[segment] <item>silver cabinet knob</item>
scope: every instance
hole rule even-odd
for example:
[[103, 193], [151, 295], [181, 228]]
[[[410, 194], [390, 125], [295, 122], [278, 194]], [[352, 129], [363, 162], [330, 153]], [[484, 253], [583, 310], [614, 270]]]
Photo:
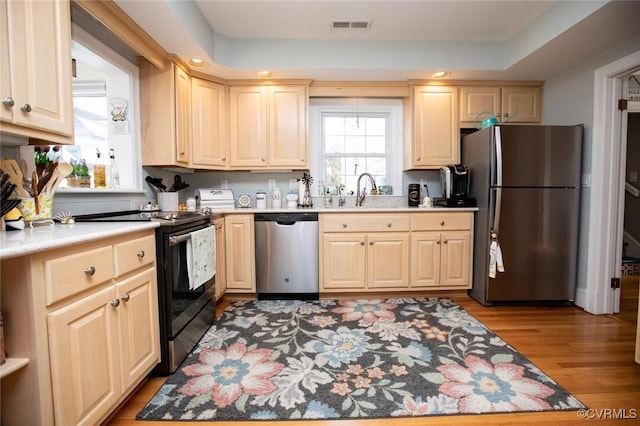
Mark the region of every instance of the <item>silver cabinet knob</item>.
[[119, 299], [115, 299], [110, 302], [111, 306], [114, 306], [112, 307], [116, 308], [120, 305], [120, 301]]
[[370, 246], [373, 246], [374, 244], [373, 240], [372, 242], [371, 240], [369, 243]]
[[137, 252], [137, 256], [140, 258], [144, 258], [145, 254], [145, 251], [143, 250], [139, 250], [141, 251]]
[[344, 223], [342, 224], [343, 228], [347, 228], [347, 223]]
[[364, 241], [361, 241], [360, 244], [362, 246], [366, 245], [365, 244]]
[[443, 221], [439, 224], [442, 226], [446, 225], [445, 224], [445, 221]]
[[442, 243], [440, 242], [442, 241], [438, 240], [437, 239], [436, 244], [440, 245]]
[[15, 103], [13, 99], [14, 98], [8, 97], [4, 97], [2, 101], [3, 105], [7, 106], [8, 107], [12, 107], [16, 104]]
[[390, 221], [388, 224], [387, 222], [387, 227], [390, 228], [391, 228], [392, 224]]
[[130, 299], [130, 295], [127, 293], [125, 293], [121, 298], [124, 302], [128, 302]]
[[84, 273], [89, 276], [93, 276], [94, 275], [96, 271], [95, 267], [91, 266], [84, 270]]
[[222, 157], [221, 161], [222, 159], [222, 161], [226, 161], [226, 157]]
[[448, 240], [446, 239], [442, 242], [445, 244], [447, 244]]
[[27, 112], [27, 113], [32, 111], [32, 107], [28, 103], [24, 103], [20, 108], [22, 111]]
[[420, 155], [419, 157], [416, 158], [416, 161], [420, 161], [421, 159]]
[[262, 162], [265, 162], [266, 160], [263, 156], [261, 159]]

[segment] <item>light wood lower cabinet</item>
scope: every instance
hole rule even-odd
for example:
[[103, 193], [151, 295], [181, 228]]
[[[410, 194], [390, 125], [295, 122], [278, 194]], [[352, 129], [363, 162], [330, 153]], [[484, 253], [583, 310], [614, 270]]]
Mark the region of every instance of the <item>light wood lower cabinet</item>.
[[322, 235], [320, 251], [320, 291], [339, 292], [393, 290], [407, 286], [409, 277], [409, 215], [353, 214], [321, 214], [320, 219], [320, 231]]
[[435, 289], [466, 289], [471, 287], [473, 212], [434, 212], [399, 214], [374, 213], [358, 214], [320, 214], [320, 292], [400, 291]]
[[225, 217], [225, 239], [227, 291], [233, 293], [256, 293], [255, 267], [255, 251], [254, 228], [253, 214], [232, 214]]
[[214, 220], [214, 224], [216, 235], [216, 263], [215, 286], [215, 298], [218, 299], [223, 296], [227, 288], [226, 265], [225, 229], [225, 217], [220, 217]]
[[[8, 322], [16, 328], [16, 321], [21, 321], [20, 332], [9, 330], [8, 342], [17, 355], [28, 357], [30, 361], [25, 370], [2, 379], [2, 424], [7, 426], [23, 424], [38, 425], [99, 425], [146, 376], [159, 361], [159, 329], [154, 230], [150, 230], [49, 251], [26, 257], [2, 261], [2, 308]], [[65, 276], [69, 283], [62, 292], [51, 292], [57, 287], [60, 267], [65, 269]], [[102, 258], [92, 255], [100, 252]]]

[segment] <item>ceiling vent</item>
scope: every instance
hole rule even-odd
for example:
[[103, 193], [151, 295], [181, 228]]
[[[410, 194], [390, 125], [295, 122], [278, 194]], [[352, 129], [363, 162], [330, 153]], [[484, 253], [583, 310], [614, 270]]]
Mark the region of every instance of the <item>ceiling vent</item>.
[[371, 20], [331, 20], [331, 29], [369, 29], [371, 26]]

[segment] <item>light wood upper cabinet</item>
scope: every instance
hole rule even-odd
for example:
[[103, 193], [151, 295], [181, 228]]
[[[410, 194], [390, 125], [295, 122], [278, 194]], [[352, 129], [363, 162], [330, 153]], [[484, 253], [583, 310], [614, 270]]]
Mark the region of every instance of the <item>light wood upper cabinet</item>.
[[[479, 127], [482, 120], [494, 116], [501, 122], [507, 120], [507, 123], [539, 123], [541, 119], [541, 87], [533, 87], [506, 86], [502, 87], [490, 86], [461, 86], [460, 115], [461, 127]], [[486, 111], [490, 112], [479, 116], [478, 114]]]
[[59, 144], [73, 144], [73, 114], [71, 80], [71, 50], [70, 7], [68, 1], [36, 0], [4, 1], [0, 1], [0, 98], [2, 102], [0, 109], [0, 130], [18, 135], [43, 139]]
[[459, 163], [460, 155], [460, 135], [458, 115], [458, 87], [436, 86], [414, 86], [411, 95], [411, 138], [405, 138], [405, 152], [404, 169], [428, 169], [437, 168], [443, 165]]
[[147, 166], [167, 166], [176, 165], [186, 167], [190, 166], [191, 146], [191, 84], [189, 75], [181, 68], [172, 62], [167, 62], [164, 70], [161, 70], [142, 58], [139, 63], [140, 73], [140, 104], [142, 151], [142, 165]]
[[308, 169], [308, 159], [307, 125], [308, 119], [308, 86], [230, 86], [230, 111], [229, 115], [230, 127], [230, 165], [232, 169]]
[[218, 169], [227, 167], [228, 135], [228, 90], [226, 86], [198, 78], [192, 77], [191, 81], [192, 115], [192, 165], [204, 168], [211, 166]]
[[227, 291], [234, 293], [256, 293], [255, 266], [255, 252], [254, 223], [252, 214], [233, 214], [225, 217], [225, 239], [226, 245], [225, 249], [227, 262], [226, 263]]

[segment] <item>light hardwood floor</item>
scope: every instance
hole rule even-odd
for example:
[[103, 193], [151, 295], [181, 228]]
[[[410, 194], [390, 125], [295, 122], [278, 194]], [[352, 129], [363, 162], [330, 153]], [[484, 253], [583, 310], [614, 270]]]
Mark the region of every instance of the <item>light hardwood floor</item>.
[[[433, 425], [557, 425], [609, 424], [618, 423], [627, 425], [640, 424], [640, 365], [634, 362], [636, 326], [614, 317], [591, 315], [576, 307], [483, 307], [464, 294], [448, 294], [448, 295], [590, 408], [588, 421], [579, 417], [577, 411], [533, 413], [469, 415], [413, 418], [333, 421], [239, 422], [216, 422], [215, 425], [252, 426], [294, 426], [303, 424], [317, 426], [360, 426], [383, 425], [413, 426], [426, 424]], [[114, 426], [169, 426], [180, 422], [135, 422], [135, 415], [152, 397], [165, 379], [152, 377], [129, 400], [108, 424]], [[218, 307], [223, 309], [229, 302], [224, 300]]]

